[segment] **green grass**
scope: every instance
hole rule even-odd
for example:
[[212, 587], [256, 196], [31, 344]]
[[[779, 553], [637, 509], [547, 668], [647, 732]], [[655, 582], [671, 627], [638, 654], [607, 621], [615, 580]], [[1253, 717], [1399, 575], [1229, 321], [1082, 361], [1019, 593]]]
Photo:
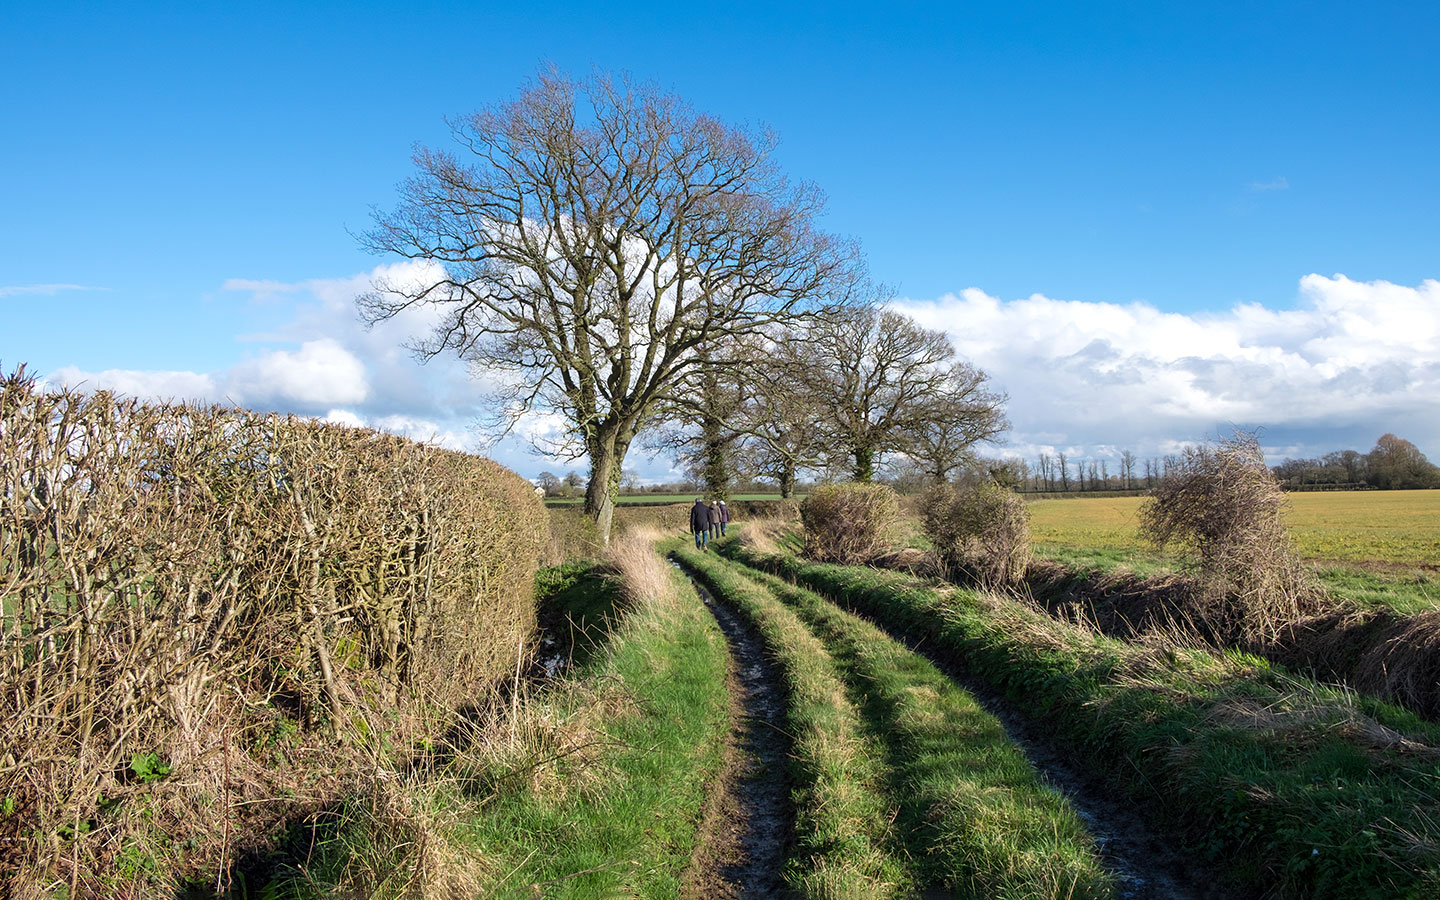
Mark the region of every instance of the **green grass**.
[[[1294, 493], [1287, 495], [1287, 521], [1298, 555], [1315, 568], [1317, 580], [1335, 596], [1362, 605], [1386, 605], [1402, 613], [1422, 612], [1440, 607], [1436, 563], [1440, 558], [1440, 490]], [[1123, 564], [1141, 575], [1182, 568], [1184, 561], [1178, 556], [1156, 552], [1138, 536], [1138, 511], [1145, 497], [1107, 497], [1082, 499], [1040, 500], [1030, 503], [1032, 536], [1039, 556], [1107, 571]]]
[[807, 564], [792, 556], [764, 556], [742, 550], [736, 553], [745, 562], [778, 571], [942, 654], [1005, 693], [1018, 708], [1049, 723], [1059, 744], [1072, 749], [1075, 759], [1171, 828], [1219, 870], [1250, 890], [1290, 897], [1429, 899], [1440, 891], [1440, 727], [1397, 707], [1292, 676], [1255, 657], [1187, 648], [1131, 645], [1068, 626], [1018, 603], [870, 569]]
[[[1382, 567], [1365, 568], [1353, 564], [1308, 562], [1317, 581], [1333, 598], [1350, 601], [1361, 607], [1385, 606], [1403, 615], [1410, 615], [1440, 608], [1440, 575], [1425, 570]], [[1058, 563], [1080, 575], [1103, 576], [1122, 568], [1143, 578], [1184, 570], [1183, 561], [1174, 556], [1150, 551], [1119, 548], [1094, 548], [1050, 544], [1034, 546], [1035, 557]]]
[[781, 670], [787, 698], [786, 723], [794, 741], [792, 763], [797, 851], [788, 862], [784, 874], [786, 885], [799, 897], [855, 900], [908, 896], [915, 884], [903, 865], [886, 850], [890, 811], [880, 790], [880, 752], [864, 729], [831, 658], [819, 640], [765, 588], [713, 554], [701, 554], [681, 540], [666, 545], [725, 602], [735, 607], [756, 629]]
[[884, 751], [888, 795], [897, 807], [896, 834], [921, 883], [945, 888], [955, 896], [1004, 900], [1113, 897], [1114, 884], [1097, 859], [1093, 843], [1069, 802], [1044, 784], [995, 718], [984, 711], [973, 698], [926, 660], [863, 620], [841, 610], [818, 595], [771, 576], [759, 576], [759, 583], [789, 606], [820, 637], [845, 675], [850, 701], [863, 712], [875, 740]]
[[[730, 724], [726, 686], [727, 654], [723, 635], [690, 586], [674, 572], [674, 599], [629, 603], [622, 600], [618, 581], [590, 564], [571, 564], [538, 576], [542, 604], [591, 624], [572, 670], [520, 704], [518, 715], [489, 726], [455, 751], [443, 770], [426, 775], [405, 795], [426, 819], [442, 823], [443, 861], [465, 876], [455, 894], [551, 898], [676, 897], [696, 843], [700, 812]], [[386, 851], [376, 818], [356, 814], [320, 844], [305, 875], [271, 887], [268, 898], [330, 896], [345, 871]], [[365, 896], [403, 896], [403, 880]]]

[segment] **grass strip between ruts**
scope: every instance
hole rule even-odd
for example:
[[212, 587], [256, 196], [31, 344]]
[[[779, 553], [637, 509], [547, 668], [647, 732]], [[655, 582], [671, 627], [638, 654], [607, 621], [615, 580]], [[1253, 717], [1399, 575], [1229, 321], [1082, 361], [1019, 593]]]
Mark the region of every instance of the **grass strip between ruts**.
[[899, 824], [924, 883], [943, 886], [957, 896], [1005, 900], [1051, 900], [1055, 898], [1106, 898], [1116, 895], [1113, 880], [1100, 863], [1094, 843], [1069, 801], [1046, 785], [994, 717], [934, 665], [861, 618], [844, 611], [817, 594], [766, 574], [758, 579], [815, 631], [847, 674], [852, 697], [886, 747], [890, 771], [890, 793], [900, 804]]
[[906, 896], [914, 885], [904, 866], [886, 851], [886, 835], [893, 809], [887, 805], [879, 787], [883, 779], [880, 749], [868, 737], [859, 716], [847, 698], [845, 686], [824, 646], [791, 611], [739, 567], [676, 541], [665, 545], [723, 601], [740, 612], [758, 631], [767, 650], [780, 667], [787, 701], [786, 718], [794, 742], [792, 763], [797, 852], [788, 860], [784, 875], [787, 886], [799, 897], [857, 900]]
[[725, 550], [741, 561], [797, 581], [927, 647], [1001, 690], [1019, 709], [1047, 720], [1077, 762], [1109, 780], [1157, 819], [1168, 820], [1179, 835], [1238, 882], [1282, 897], [1419, 899], [1440, 896], [1440, 728], [1398, 707], [1294, 677], [1252, 656], [1187, 648], [1127, 644], [1060, 623], [1020, 603], [867, 568], [812, 564], [791, 555], [759, 553], [732, 543]]

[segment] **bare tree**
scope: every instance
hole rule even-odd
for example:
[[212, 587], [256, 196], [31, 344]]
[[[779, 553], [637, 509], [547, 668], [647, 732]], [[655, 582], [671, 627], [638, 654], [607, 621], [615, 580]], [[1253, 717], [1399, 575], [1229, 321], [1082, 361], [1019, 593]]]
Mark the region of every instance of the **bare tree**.
[[425, 358], [452, 351], [505, 385], [494, 392], [498, 423], [508, 429], [531, 410], [558, 413], [568, 425], [560, 450], [590, 462], [585, 508], [608, 541], [615, 492], [630, 443], [697, 360], [696, 347], [785, 321], [815, 306], [832, 286], [857, 271], [854, 245], [816, 230], [824, 196], [811, 184], [788, 181], [771, 158], [777, 139], [769, 132], [728, 126], [652, 86], [597, 74], [581, 82], [552, 71], [538, 76], [516, 99], [451, 123], [458, 152], [418, 149], [414, 158], [418, 172], [402, 186], [399, 207], [377, 217], [362, 241], [370, 250], [438, 263], [419, 283], [381, 282], [359, 305], [372, 324], [414, 307], [434, 307], [440, 324], [414, 349]]
[[744, 432], [737, 425], [747, 393], [745, 375], [733, 362], [710, 350], [703, 350], [701, 362], [689, 371], [671, 398], [658, 408], [658, 415], [671, 425], [645, 441], [649, 446], [671, 452], [687, 475], [701, 484], [707, 497], [714, 499], [727, 499], [736, 471], [736, 457]]
[[936, 483], [949, 482], [955, 473], [974, 463], [973, 449], [977, 443], [994, 439], [1009, 426], [1002, 411], [1006, 396], [988, 390], [988, 376], [980, 369], [966, 362], [957, 362], [949, 368], [936, 393], [922, 401], [922, 414], [905, 433], [904, 452]]
[[749, 389], [739, 409], [735, 425], [745, 436], [740, 452], [746, 468], [758, 475], [775, 481], [783, 499], [793, 498], [798, 472], [819, 465], [824, 455], [817, 411], [804, 391], [796, 388], [804, 376], [805, 356], [802, 336], [783, 333], [774, 340], [748, 342], [743, 376]]
[[1125, 490], [1132, 489], [1134, 485], [1136, 457], [1130, 450], [1122, 451], [1120, 463], [1121, 467], [1120, 476], [1123, 482]]
[[[867, 483], [874, 478], [876, 464], [883, 454], [905, 449], [935, 411], [930, 404], [964, 382], [965, 373], [950, 366], [954, 351], [945, 333], [926, 329], [902, 313], [871, 306], [846, 308], [842, 313], [816, 322], [802, 347], [805, 354], [801, 374], [806, 395], [815, 407], [821, 427], [833, 455], [848, 457], [855, 480]], [[984, 374], [972, 369], [971, 401], [984, 384]]]
[[1068, 493], [1070, 489], [1070, 480], [1067, 455], [1063, 451], [1058, 454], [1058, 470], [1061, 490]]

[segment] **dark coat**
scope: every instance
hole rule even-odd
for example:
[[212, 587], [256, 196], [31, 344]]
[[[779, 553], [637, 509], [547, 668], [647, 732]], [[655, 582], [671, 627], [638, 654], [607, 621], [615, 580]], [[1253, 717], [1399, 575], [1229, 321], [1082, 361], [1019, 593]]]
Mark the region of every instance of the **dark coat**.
[[709, 508], [701, 501], [697, 500], [690, 512], [690, 529], [692, 533], [699, 533], [708, 529], [710, 520], [709, 517]]
[[728, 505], [721, 504], [718, 507], [720, 517], [719, 521], [723, 524], [728, 524], [730, 520], [730, 514]]
[[719, 525], [721, 521], [721, 514], [718, 504], [712, 504], [708, 506], [708, 522], [712, 525]]

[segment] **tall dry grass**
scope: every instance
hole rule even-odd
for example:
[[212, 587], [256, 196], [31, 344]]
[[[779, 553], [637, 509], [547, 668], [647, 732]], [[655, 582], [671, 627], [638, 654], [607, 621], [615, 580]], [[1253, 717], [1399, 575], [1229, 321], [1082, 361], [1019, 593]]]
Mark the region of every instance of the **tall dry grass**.
[[[0, 805], [0, 868], [14, 889], [62, 880], [79, 894], [111, 891], [127, 877], [151, 877], [156, 866], [134, 829], [161, 829], [169, 842], [187, 846], [185, 868], [224, 870], [281, 786], [301, 749], [358, 747], [402, 722], [410, 706], [454, 708], [512, 669], [533, 625], [532, 577], [545, 535], [544, 512], [528, 484], [489, 460], [431, 448], [391, 435], [227, 408], [145, 404], [104, 393], [45, 392], [21, 370], [0, 380], [0, 636]], [[320, 802], [339, 757], [312, 773], [309, 802]]]

